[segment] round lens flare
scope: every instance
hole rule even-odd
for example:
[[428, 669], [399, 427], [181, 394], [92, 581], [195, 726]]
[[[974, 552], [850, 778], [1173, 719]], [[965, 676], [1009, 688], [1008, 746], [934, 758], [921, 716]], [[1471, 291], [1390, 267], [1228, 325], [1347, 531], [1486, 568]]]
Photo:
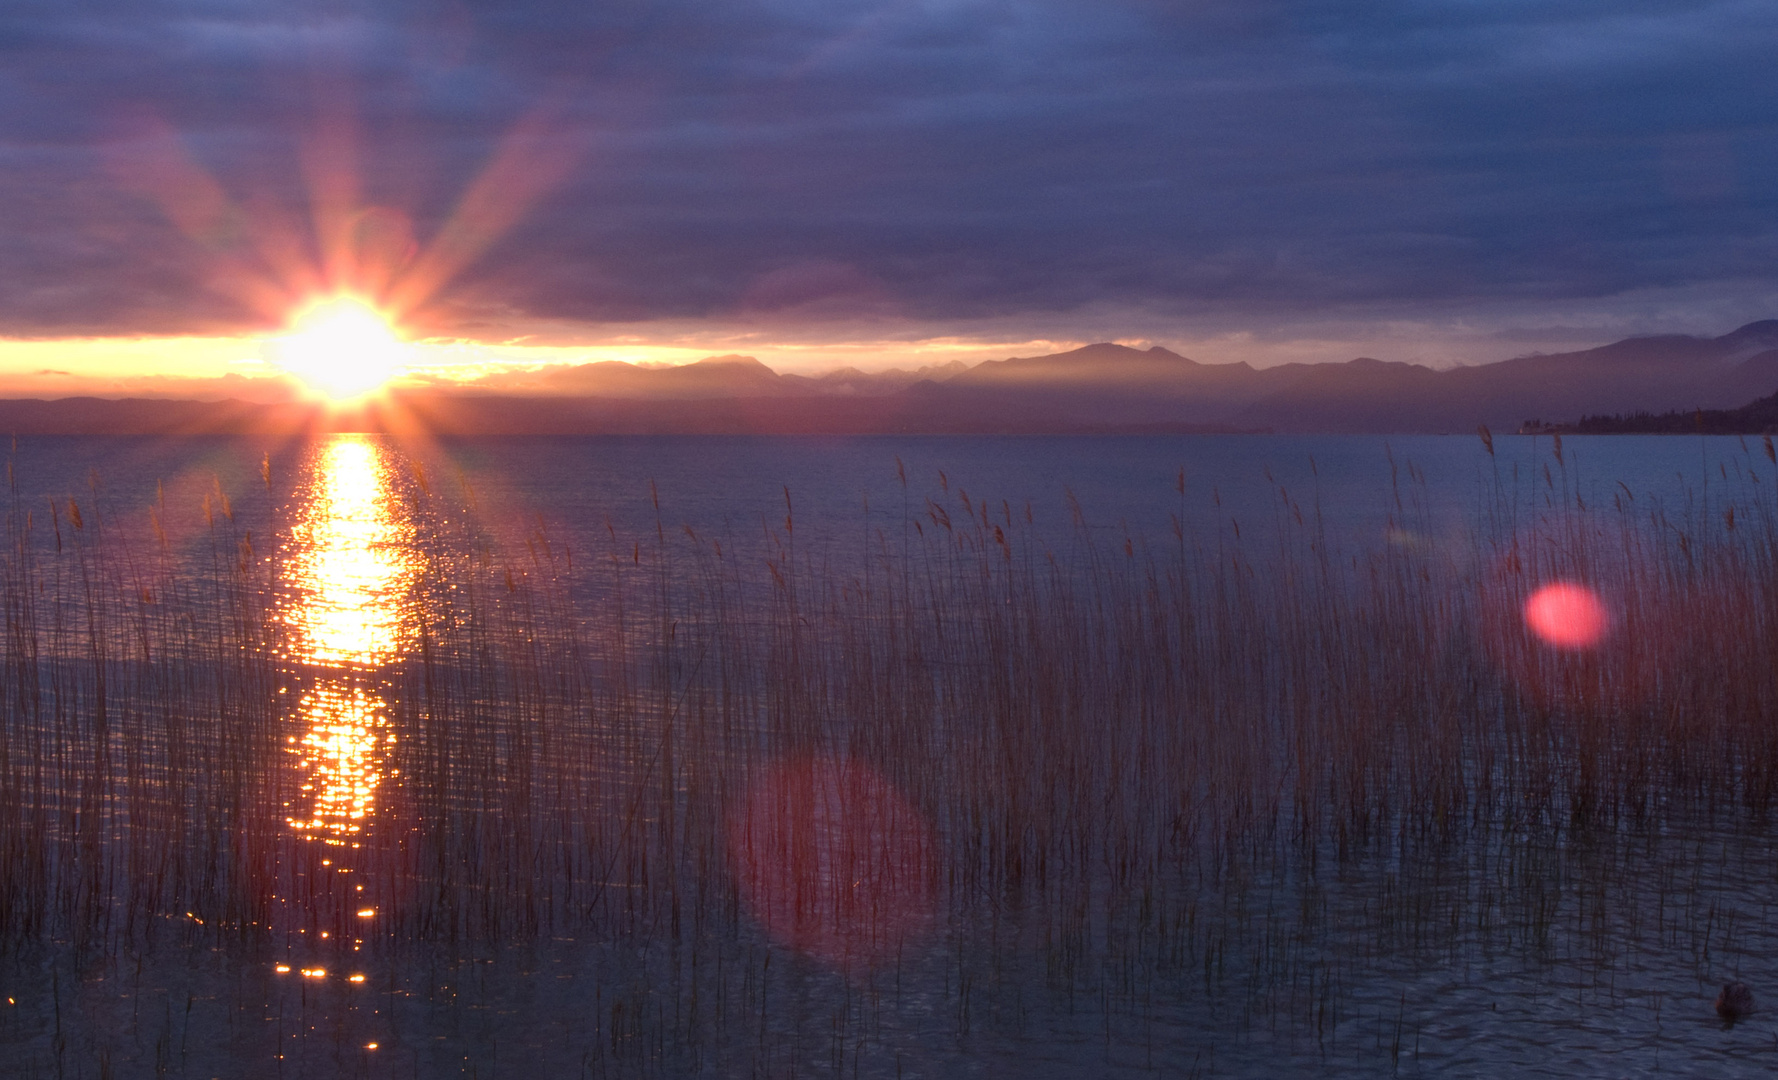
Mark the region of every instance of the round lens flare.
[[1603, 640], [1610, 628], [1610, 613], [1597, 594], [1584, 586], [1567, 582], [1556, 582], [1539, 588], [1526, 600], [1523, 617], [1529, 629], [1542, 641], [1557, 649], [1575, 651], [1589, 649]]
[[843, 757], [812, 757], [781, 764], [762, 775], [731, 810], [728, 839], [741, 900], [774, 941], [841, 967], [872, 966], [894, 957], [935, 919], [937, 839], [924, 815], [872, 769]]
[[405, 347], [383, 316], [370, 305], [355, 297], [339, 297], [314, 305], [294, 319], [291, 332], [276, 343], [276, 364], [321, 394], [335, 400], [349, 400], [379, 388], [402, 370]]

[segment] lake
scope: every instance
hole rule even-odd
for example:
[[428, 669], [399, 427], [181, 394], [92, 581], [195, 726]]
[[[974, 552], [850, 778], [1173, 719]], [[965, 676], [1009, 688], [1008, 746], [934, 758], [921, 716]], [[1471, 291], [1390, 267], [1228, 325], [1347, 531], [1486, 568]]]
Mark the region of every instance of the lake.
[[1729, 1024], [1711, 1009], [1723, 982], [1743, 980], [1762, 1003], [1778, 994], [1771, 808], [1778, 789], [1778, 468], [1757, 438], [1287, 437], [1283, 436], [478, 439], [403, 445], [391, 439], [18, 439], [2, 580], [8, 641], [0, 746], [0, 1045], [16, 1076], [1457, 1075], [1769, 1074], [1778, 1034], [1763, 1011]]

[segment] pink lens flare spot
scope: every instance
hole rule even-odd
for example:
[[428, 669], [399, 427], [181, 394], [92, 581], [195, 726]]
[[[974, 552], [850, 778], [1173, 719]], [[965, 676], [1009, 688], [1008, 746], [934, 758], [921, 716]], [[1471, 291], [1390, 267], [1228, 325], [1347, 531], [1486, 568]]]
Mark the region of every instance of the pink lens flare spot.
[[1611, 618], [1608, 609], [1595, 592], [1583, 586], [1567, 582], [1557, 582], [1541, 587], [1526, 600], [1524, 618], [1529, 629], [1546, 644], [1558, 649], [1576, 651], [1595, 647], [1610, 630]]
[[731, 807], [728, 828], [730, 854], [742, 903], [775, 942], [844, 968], [859, 962], [868, 966], [890, 958], [934, 920], [937, 893], [936, 838], [926, 818], [872, 769], [846, 759], [813, 756], [773, 766]]

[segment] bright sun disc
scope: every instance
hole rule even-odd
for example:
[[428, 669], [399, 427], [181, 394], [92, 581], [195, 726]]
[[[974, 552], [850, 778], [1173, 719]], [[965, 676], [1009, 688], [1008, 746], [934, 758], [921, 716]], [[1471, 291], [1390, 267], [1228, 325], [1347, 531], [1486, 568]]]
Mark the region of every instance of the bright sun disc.
[[404, 347], [384, 317], [371, 306], [356, 298], [342, 297], [316, 304], [295, 319], [290, 334], [277, 343], [277, 365], [324, 395], [337, 400], [350, 399], [378, 388], [395, 376], [402, 367]]

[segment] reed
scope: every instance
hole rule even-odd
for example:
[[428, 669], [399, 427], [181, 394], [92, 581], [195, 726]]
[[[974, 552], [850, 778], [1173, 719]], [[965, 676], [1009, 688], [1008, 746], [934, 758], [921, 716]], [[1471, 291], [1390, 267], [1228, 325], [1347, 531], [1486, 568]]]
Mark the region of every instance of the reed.
[[[212, 949], [260, 969], [359, 971], [406, 989], [439, 964], [454, 984], [499, 949], [552, 943], [600, 975], [564, 1053], [594, 1075], [759, 1068], [810, 1057], [800, 985], [828, 979], [827, 1067], [843, 1071], [895, 1041], [900, 985], [939, 986], [950, 1036], [967, 1046], [981, 1024], [1017, 1032], [1026, 1013], [1089, 1013], [1120, 1041], [1176, 1008], [1231, 1007], [1230, 1038], [1357, 1039], [1367, 1023], [1395, 1061], [1413, 1049], [1409, 1008], [1356, 1017], [1341, 988], [1406, 957], [1437, 964], [1470, 949], [1593, 950], [1596, 971], [1621, 963], [1609, 941], [1683, 944], [1702, 973], [1733, 936], [1710, 911], [1647, 909], [1647, 896], [1684, 907], [1684, 862], [1645, 859], [1657, 836], [1766, 819], [1778, 794], [1778, 509], [1771, 462], [1751, 453], [1683, 506], [1587, 505], [1559, 445], [1533, 478], [1494, 472], [1465, 543], [1427, 548], [1423, 481], [1405, 461], [1396, 473], [1392, 543], [1346, 550], [1329, 539], [1313, 494], [1276, 489], [1274, 540], [1243, 540], [1228, 521], [1187, 521], [1183, 495], [1170, 537], [1095, 529], [1074, 506], [1072, 528], [1039, 528], [1033, 509], [899, 478], [900, 519], [866, 513], [866, 550], [797, 519], [793, 492], [759, 535], [714, 537], [673, 526], [658, 494], [654, 528], [577, 551], [544, 520], [510, 530], [405, 466], [387, 470], [411, 532], [414, 571], [403, 603], [413, 646], [387, 662], [356, 666], [292, 660], [281, 519], [242, 522], [219, 484], [195, 510], [197, 543], [169, 543], [164, 522], [194, 509], [157, 505], [144, 536], [111, 519], [101, 484], [43, 507], [12, 499], [0, 583], [6, 635], [0, 732], [0, 950], [68, 957], [70, 979], [164, 949]], [[383, 701], [390, 733], [375, 810], [360, 834], [328, 845], [287, 824], [305, 794], [290, 754], [292, 701], [323, 684]], [[1618, 623], [1599, 649], [1558, 653], [1525, 633], [1522, 604], [1541, 582], [1583, 580], [1607, 597]], [[1177, 1065], [1185, 1048], [1161, 1034], [1161, 1055]]]

